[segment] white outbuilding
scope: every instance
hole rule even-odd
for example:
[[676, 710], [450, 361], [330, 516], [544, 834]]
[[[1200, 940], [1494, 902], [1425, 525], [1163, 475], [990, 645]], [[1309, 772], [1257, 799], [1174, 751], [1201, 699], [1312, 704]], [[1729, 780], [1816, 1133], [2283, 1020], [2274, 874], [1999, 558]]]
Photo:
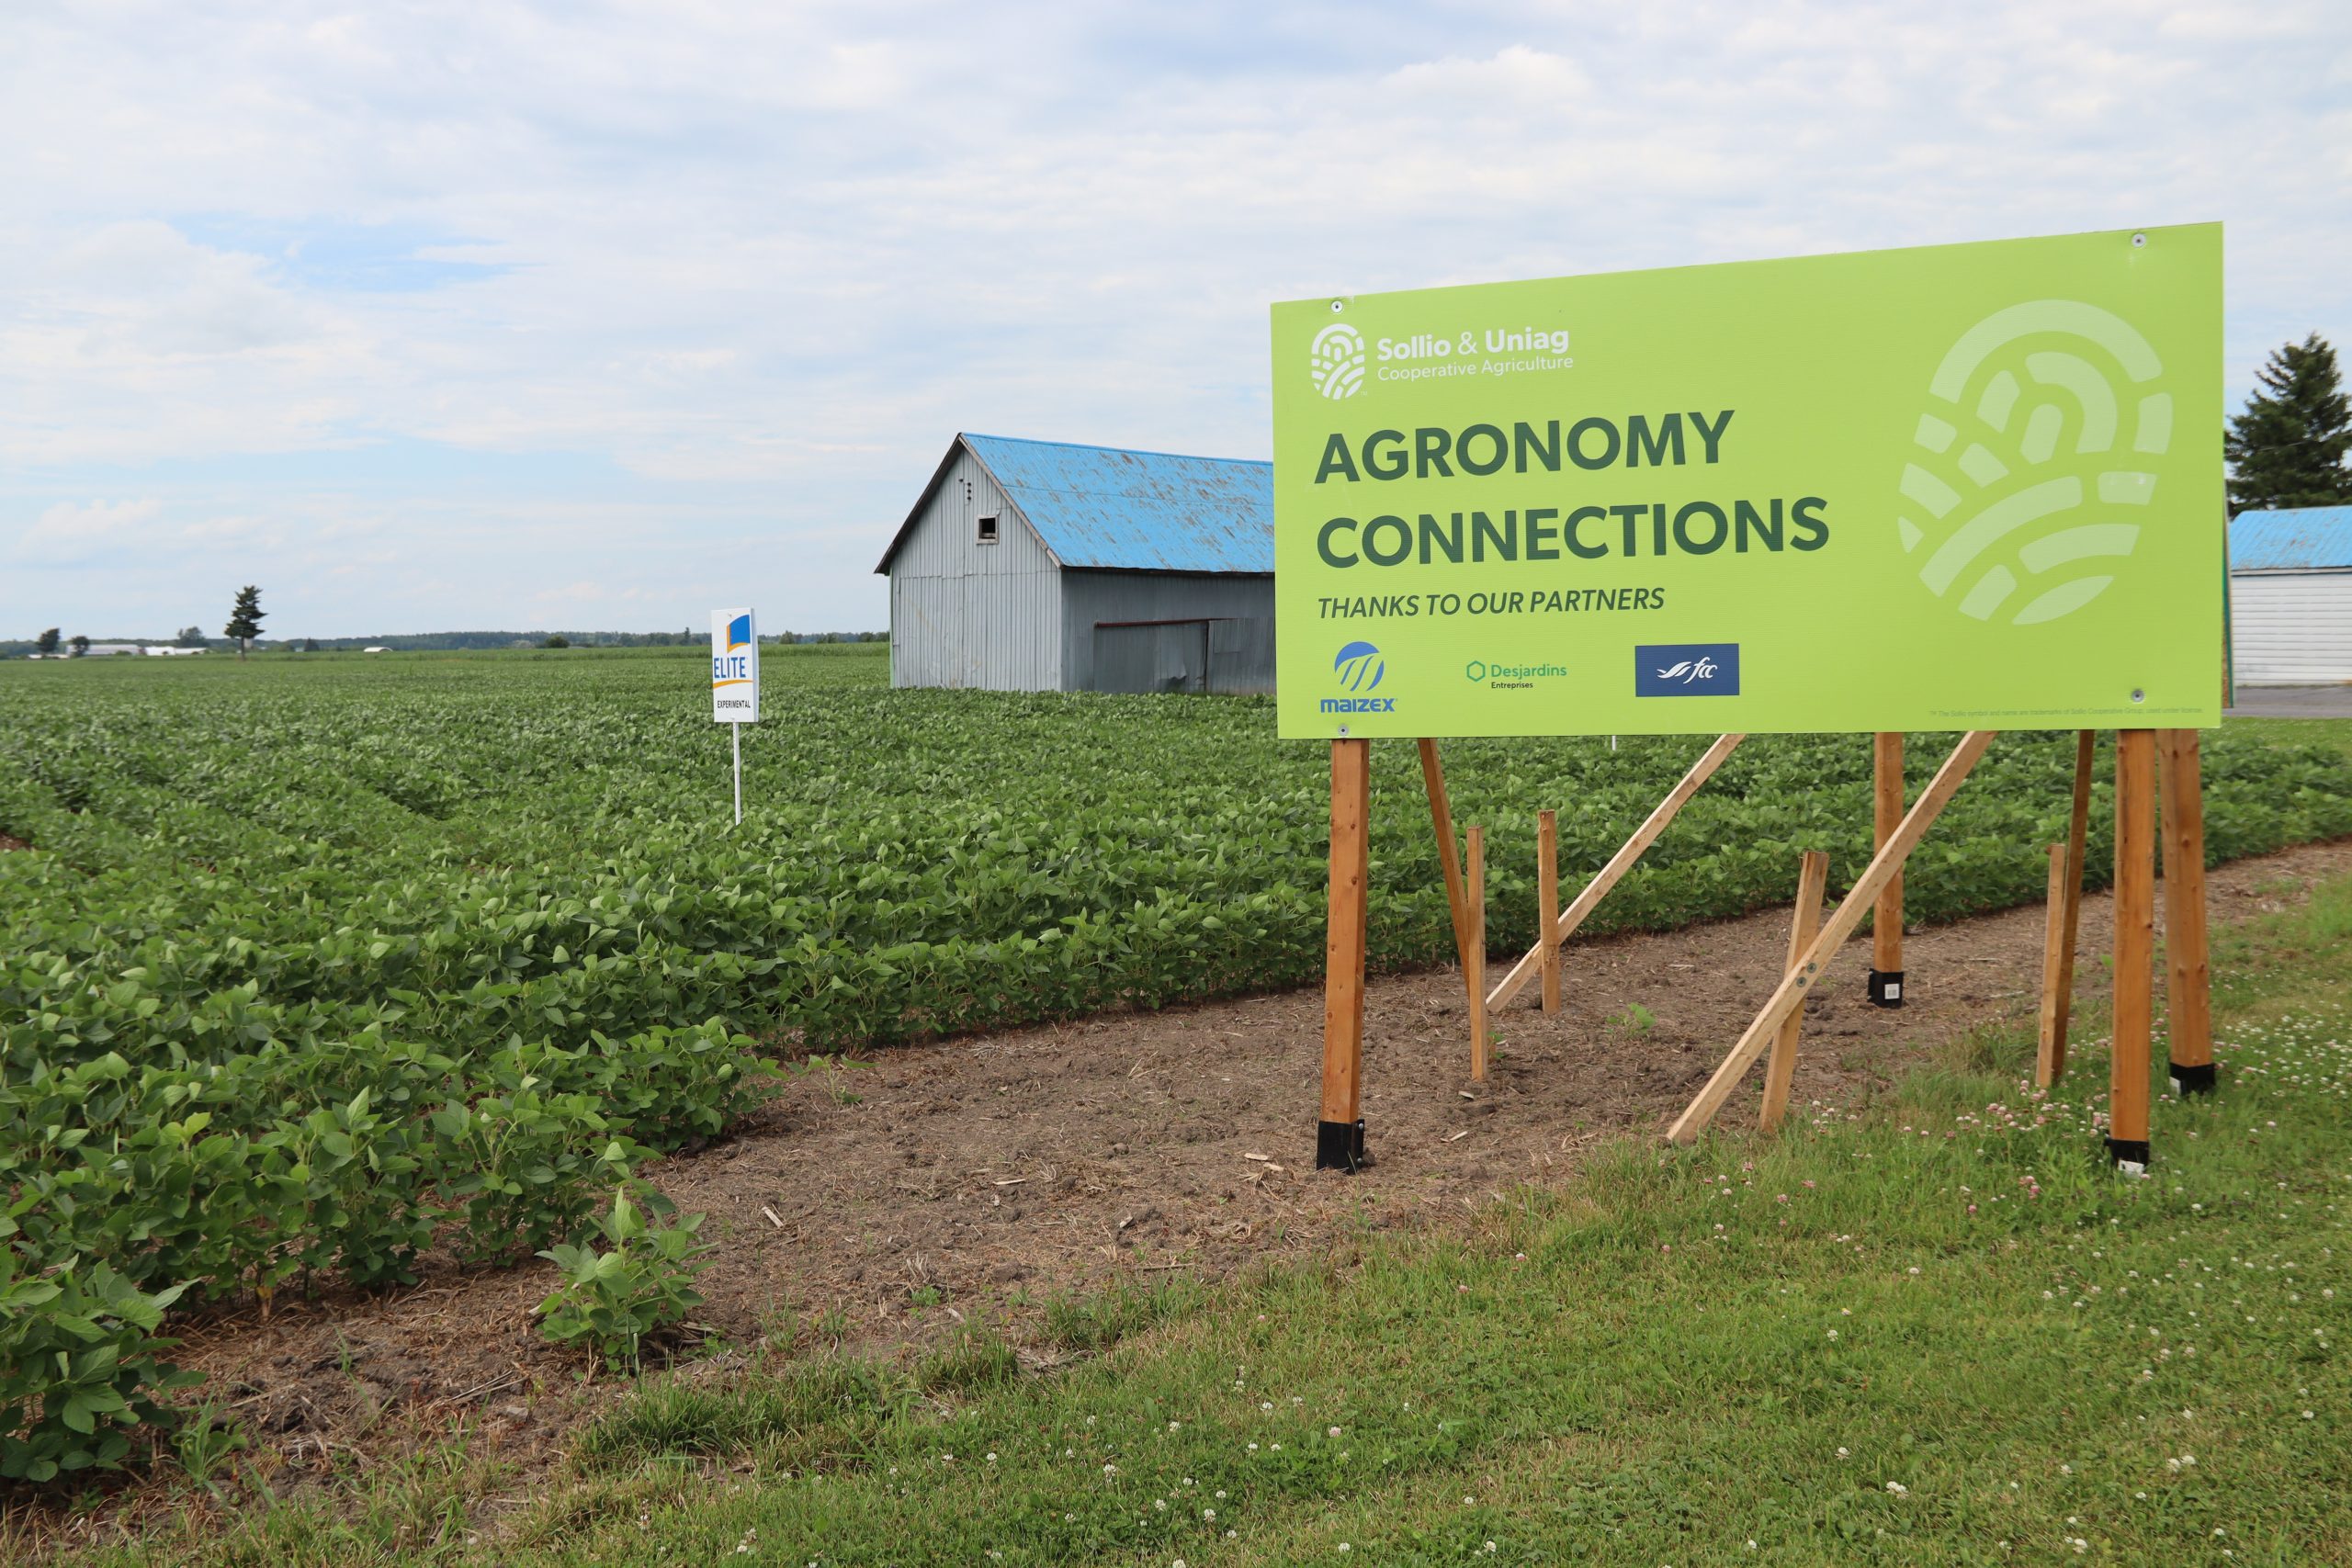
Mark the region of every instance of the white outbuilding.
[[2352, 682], [2352, 505], [2242, 512], [2229, 525], [2230, 626], [2233, 681], [2240, 685], [2302, 685]]
[[1268, 694], [1273, 689], [1272, 465], [1265, 463], [966, 434], [956, 437], [875, 569], [890, 579], [892, 685], [1040, 692]]

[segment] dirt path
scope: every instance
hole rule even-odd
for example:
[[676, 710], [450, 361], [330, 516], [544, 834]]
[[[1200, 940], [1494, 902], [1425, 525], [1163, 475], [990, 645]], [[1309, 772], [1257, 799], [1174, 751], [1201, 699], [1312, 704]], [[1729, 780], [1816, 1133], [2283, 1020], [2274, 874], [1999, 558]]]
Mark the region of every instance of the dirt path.
[[[802, 1077], [724, 1144], [649, 1172], [680, 1207], [709, 1213], [705, 1235], [721, 1244], [703, 1279], [703, 1322], [738, 1341], [758, 1336], [787, 1304], [804, 1325], [836, 1309], [858, 1339], [927, 1340], [972, 1317], [1019, 1324], [1041, 1298], [1148, 1269], [1222, 1275], [1258, 1258], [1315, 1248], [1347, 1225], [1410, 1226], [1460, 1211], [1520, 1180], [1555, 1181], [1590, 1145], [1627, 1129], [1659, 1129], [1680, 1110], [1774, 986], [1785, 942], [1785, 914], [1575, 945], [1568, 952], [1565, 1010], [1547, 1019], [1527, 997], [1494, 1020], [1500, 1042], [1488, 1083], [1471, 1084], [1459, 973], [1445, 970], [1375, 980], [1367, 1004], [1364, 1111], [1374, 1167], [1353, 1177], [1313, 1171], [1322, 998], [1306, 991], [893, 1049], [842, 1072]], [[493, 1434], [540, 1450], [578, 1410], [574, 1364], [539, 1343], [529, 1312], [550, 1280], [539, 1268], [469, 1275], [443, 1269], [401, 1296], [285, 1304], [266, 1325], [249, 1312], [193, 1326], [182, 1355], [298, 1471], [331, 1446], [356, 1443], [388, 1414], [486, 1413]], [[1809, 1007], [1794, 1102], [1844, 1099], [1894, 1077], [1941, 1043], [2031, 1009], [2039, 982], [2041, 910], [2030, 907], [1907, 937], [1908, 1006], [1873, 1010], [1861, 998], [1868, 940], [1849, 944]], [[2351, 840], [2236, 863], [2211, 874], [2213, 918], [2226, 923], [2295, 901], [2315, 878], [2352, 871]], [[2082, 972], [2087, 995], [2109, 940], [2109, 900], [2085, 901]], [[1751, 1124], [1760, 1068], [1722, 1114], [1725, 1127]]]

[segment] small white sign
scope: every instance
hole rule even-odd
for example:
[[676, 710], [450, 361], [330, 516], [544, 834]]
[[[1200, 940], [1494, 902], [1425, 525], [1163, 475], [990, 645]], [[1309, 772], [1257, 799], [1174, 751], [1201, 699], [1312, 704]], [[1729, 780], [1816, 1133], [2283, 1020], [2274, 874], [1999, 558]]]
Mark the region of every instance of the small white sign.
[[756, 723], [759, 717], [759, 653], [752, 609], [747, 607], [716, 610], [712, 613], [711, 647], [713, 721], [732, 724]]

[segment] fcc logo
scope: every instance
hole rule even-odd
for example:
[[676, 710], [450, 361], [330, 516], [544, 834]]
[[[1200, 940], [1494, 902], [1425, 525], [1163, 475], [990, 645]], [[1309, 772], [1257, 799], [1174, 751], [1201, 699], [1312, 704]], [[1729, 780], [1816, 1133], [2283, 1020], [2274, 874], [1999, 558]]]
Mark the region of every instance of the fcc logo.
[[1335, 321], [1324, 327], [1312, 341], [1309, 366], [1311, 382], [1324, 397], [1336, 400], [1352, 396], [1363, 388], [1367, 356], [1362, 335], [1351, 325]]
[[1643, 645], [1635, 647], [1635, 694], [1637, 697], [1737, 695], [1740, 691], [1739, 644], [1724, 644]]

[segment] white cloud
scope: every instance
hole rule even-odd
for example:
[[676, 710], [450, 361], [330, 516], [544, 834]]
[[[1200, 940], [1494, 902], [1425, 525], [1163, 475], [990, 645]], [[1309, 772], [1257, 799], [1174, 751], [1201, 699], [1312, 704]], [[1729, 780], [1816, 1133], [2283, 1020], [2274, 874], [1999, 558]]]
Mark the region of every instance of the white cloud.
[[[575, 586], [582, 622], [683, 625], [721, 582], [778, 624], [881, 624], [872, 558], [956, 428], [1261, 456], [1265, 448], [1264, 305], [1309, 294], [2222, 217], [2231, 222], [2231, 380], [2290, 333], [2352, 333], [2352, 288], [2337, 261], [2352, 239], [2352, 21], [2340, 6], [1987, 6], [1764, 4], [1615, 9], [853, 6], [436, 4], [345, 10], [254, 0], [227, 16], [160, 4], [0, 19], [0, 135], [11, 148], [0, 241], [0, 531], [62, 502], [132, 490], [164, 498], [183, 530], [96, 573], [0, 574], [0, 632], [49, 604], [151, 602], [164, 626], [191, 571], [280, 582], [319, 631], [521, 622], [544, 578]], [[337, 288], [318, 258], [353, 231], [413, 234], [416, 287]], [[360, 520], [400, 558], [365, 572], [322, 547], [322, 531]], [[425, 263], [491, 266], [452, 280]]]

